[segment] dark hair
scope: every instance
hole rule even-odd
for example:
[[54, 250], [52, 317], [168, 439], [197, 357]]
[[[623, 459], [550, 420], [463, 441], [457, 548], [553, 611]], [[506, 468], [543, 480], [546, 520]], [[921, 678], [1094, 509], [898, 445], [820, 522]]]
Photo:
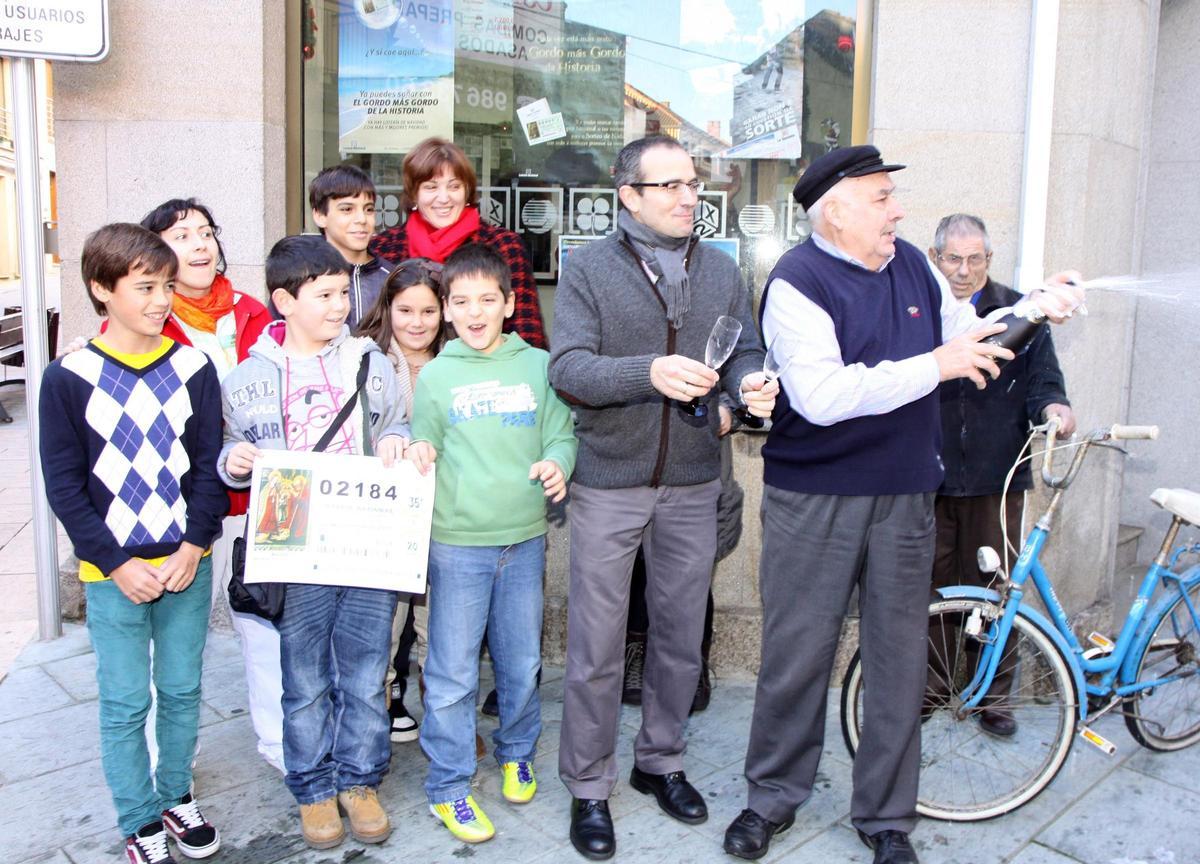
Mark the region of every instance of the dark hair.
[[420, 185], [440, 173], [444, 166], [449, 166], [452, 172], [466, 187], [466, 206], [474, 206], [477, 187], [477, 178], [473, 167], [465, 152], [458, 145], [440, 138], [434, 137], [420, 142], [405, 156], [402, 167], [403, 191], [402, 206], [406, 209], [416, 208], [417, 193]]
[[134, 223], [112, 223], [102, 227], [86, 237], [81, 258], [81, 270], [85, 288], [97, 313], [106, 315], [106, 305], [95, 297], [90, 288], [93, 282], [112, 292], [118, 281], [136, 270], [153, 275], [165, 273], [173, 280], [178, 270], [178, 260], [174, 251], [156, 234]]
[[[442, 265], [425, 258], [412, 258], [401, 262], [389, 274], [377, 299], [358, 324], [356, 335], [371, 337], [385, 354], [390, 347], [392, 336], [391, 306], [395, 298], [409, 288], [418, 285], [427, 285], [437, 298], [441, 299]], [[445, 340], [445, 324], [439, 310], [438, 329], [430, 346], [436, 356]]]
[[448, 300], [450, 289], [454, 281], [463, 277], [477, 276], [496, 280], [505, 298], [511, 294], [511, 270], [504, 258], [492, 247], [478, 243], [473, 243], [462, 246], [450, 255], [445, 262], [442, 275], [442, 298]]
[[268, 295], [281, 288], [293, 297], [297, 297], [303, 285], [323, 275], [348, 274], [352, 267], [335, 248], [317, 234], [286, 236], [275, 244], [266, 258], [265, 272]]
[[218, 250], [217, 273], [224, 274], [226, 267], [226, 259], [220, 239], [221, 228], [216, 223], [209, 208], [194, 198], [181, 199], [177, 198], [168, 200], [154, 208], [141, 219], [140, 223], [142, 227], [160, 235], [186, 217], [189, 211], [195, 211], [204, 217], [213, 231]]
[[641, 182], [644, 178], [641, 164], [643, 155], [646, 151], [656, 147], [665, 147], [678, 149], [686, 152], [686, 148], [675, 139], [665, 135], [658, 134], [631, 141], [622, 148], [617, 155], [613, 169], [613, 187], [619, 189], [623, 186]]
[[348, 163], [344, 163], [328, 167], [319, 172], [310, 183], [308, 196], [311, 209], [327, 214], [329, 201], [336, 198], [355, 197], [366, 194], [372, 197], [376, 196], [376, 189], [370, 175], [360, 167]]

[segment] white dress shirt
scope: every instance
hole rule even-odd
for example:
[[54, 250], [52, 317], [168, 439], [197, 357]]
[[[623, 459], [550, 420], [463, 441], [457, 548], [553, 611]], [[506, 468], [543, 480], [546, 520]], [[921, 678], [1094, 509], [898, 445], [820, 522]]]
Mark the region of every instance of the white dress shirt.
[[[781, 334], [796, 341], [796, 350], [780, 381], [792, 408], [813, 424], [825, 426], [856, 417], [888, 413], [926, 395], [939, 385], [940, 373], [932, 351], [898, 361], [884, 361], [869, 367], [862, 363], [844, 365], [832, 320], [827, 312], [783, 279], [776, 278], [769, 284], [762, 320], [763, 336], [768, 346]], [[983, 324], [972, 305], [956, 300], [944, 275], [926, 260], [941, 290], [942, 337], [944, 342]], [[865, 265], [836, 247], [816, 232], [810, 238], [822, 251], [866, 269]], [[879, 268], [880, 272], [889, 265], [891, 258]]]

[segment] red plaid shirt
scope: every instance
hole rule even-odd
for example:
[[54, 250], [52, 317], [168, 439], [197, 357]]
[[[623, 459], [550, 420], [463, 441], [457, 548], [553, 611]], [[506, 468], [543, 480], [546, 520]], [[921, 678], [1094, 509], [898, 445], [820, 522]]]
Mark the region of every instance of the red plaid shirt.
[[[548, 350], [548, 341], [545, 335], [536, 284], [526, 248], [518, 235], [509, 230], [482, 222], [478, 231], [466, 241], [486, 245], [496, 250], [509, 265], [514, 302], [514, 313], [505, 323], [504, 332], [514, 332], [532, 346]], [[380, 233], [370, 241], [369, 251], [394, 263], [398, 263], [410, 257], [408, 240], [404, 225]]]

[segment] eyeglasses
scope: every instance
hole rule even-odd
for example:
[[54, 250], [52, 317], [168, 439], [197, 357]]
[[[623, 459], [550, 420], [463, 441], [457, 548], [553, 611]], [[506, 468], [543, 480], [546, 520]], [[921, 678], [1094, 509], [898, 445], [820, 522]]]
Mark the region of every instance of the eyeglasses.
[[938, 261], [947, 265], [954, 269], [958, 269], [965, 261], [971, 269], [977, 269], [989, 261], [992, 253], [983, 254], [976, 253], [966, 257], [954, 254], [937, 254]]
[[668, 181], [652, 182], [635, 182], [627, 185], [637, 188], [644, 188], [648, 187], [661, 188], [673, 195], [678, 196], [686, 189], [697, 195], [704, 191], [704, 183], [697, 179], [686, 181], [677, 179]]

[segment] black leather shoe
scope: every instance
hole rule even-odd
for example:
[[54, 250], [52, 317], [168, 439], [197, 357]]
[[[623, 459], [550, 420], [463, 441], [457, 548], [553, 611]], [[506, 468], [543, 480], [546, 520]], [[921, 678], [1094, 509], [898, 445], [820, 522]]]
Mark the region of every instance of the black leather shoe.
[[979, 718], [979, 726], [986, 732], [994, 736], [1003, 737], [1010, 737], [1016, 734], [1017, 728], [1017, 723], [1010, 710], [1001, 708], [985, 708], [980, 711]]
[[689, 825], [703, 823], [708, 817], [706, 804], [698, 791], [687, 780], [684, 772], [680, 771], [660, 775], [644, 772], [635, 766], [630, 774], [630, 783], [633, 788], [644, 794], [653, 794], [662, 810], [670, 816]]
[[872, 835], [867, 834], [859, 830], [859, 835], [863, 842], [875, 852], [872, 864], [920, 864], [917, 855], [911, 844], [907, 833], [894, 830], [885, 830]]
[[726, 853], [743, 859], [754, 860], [761, 858], [767, 853], [771, 839], [776, 834], [781, 833], [792, 826], [794, 819], [790, 818], [780, 823], [775, 823], [760, 816], [756, 811], [747, 808], [734, 820], [726, 830], [723, 848]]
[[570, 840], [576, 851], [590, 860], [606, 860], [613, 857], [616, 847], [613, 823], [606, 800], [584, 799], [573, 798], [571, 808]]

